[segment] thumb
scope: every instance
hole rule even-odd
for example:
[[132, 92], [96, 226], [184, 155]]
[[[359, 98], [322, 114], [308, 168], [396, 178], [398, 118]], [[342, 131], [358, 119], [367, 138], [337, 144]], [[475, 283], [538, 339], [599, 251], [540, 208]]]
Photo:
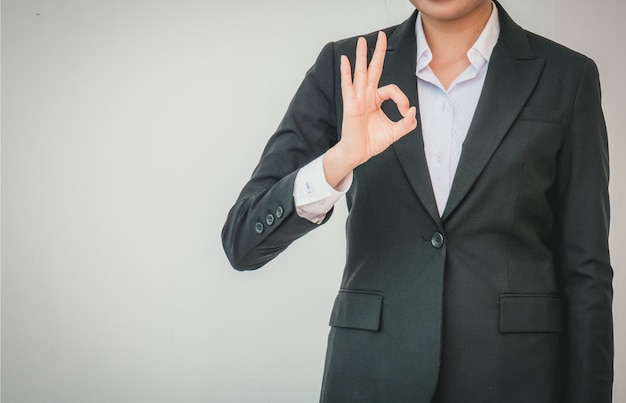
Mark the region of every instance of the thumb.
[[402, 119], [398, 121], [393, 123], [392, 129], [393, 143], [399, 139], [407, 134], [413, 130], [417, 127], [416, 107], [411, 107], [407, 109], [407, 110]]
[[406, 134], [413, 130], [417, 127], [417, 117], [416, 115], [417, 111], [415, 106], [411, 106], [413, 107], [408, 108], [403, 118], [399, 121], [400, 127], [403, 132], [402, 135]]

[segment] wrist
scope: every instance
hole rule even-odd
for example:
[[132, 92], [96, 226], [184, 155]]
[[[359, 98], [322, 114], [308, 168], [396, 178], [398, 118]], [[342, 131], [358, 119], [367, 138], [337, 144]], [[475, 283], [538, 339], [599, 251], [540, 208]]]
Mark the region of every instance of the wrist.
[[336, 189], [343, 180], [359, 165], [349, 161], [345, 156], [341, 149], [338, 145], [331, 148], [323, 155], [322, 164], [326, 180], [329, 185]]

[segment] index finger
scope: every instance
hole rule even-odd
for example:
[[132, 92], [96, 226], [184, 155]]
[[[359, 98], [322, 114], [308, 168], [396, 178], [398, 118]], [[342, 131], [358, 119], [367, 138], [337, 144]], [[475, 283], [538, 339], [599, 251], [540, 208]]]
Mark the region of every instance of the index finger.
[[386, 34], [382, 31], [379, 31], [377, 40], [375, 48], [368, 70], [368, 86], [374, 88], [378, 88], [378, 84], [382, 73], [387, 46]]

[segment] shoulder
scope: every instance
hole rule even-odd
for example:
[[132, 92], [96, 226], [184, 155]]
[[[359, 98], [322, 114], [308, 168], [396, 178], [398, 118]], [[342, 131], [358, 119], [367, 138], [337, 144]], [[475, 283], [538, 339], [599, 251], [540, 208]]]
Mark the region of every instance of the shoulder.
[[582, 53], [552, 40], [533, 33], [526, 31], [528, 40], [536, 55], [536, 57], [545, 61], [544, 73], [546, 77], [550, 77], [553, 83], [568, 83], [573, 86], [579, 87], [585, 81], [593, 82], [595, 86], [599, 86], [599, 72], [596, 63], [589, 57]]
[[378, 32], [383, 31], [386, 35], [388, 39], [397, 31], [399, 27], [406, 23], [406, 20], [403, 24], [399, 24], [363, 34], [342, 38], [326, 44], [318, 57], [318, 63], [320, 59], [324, 60], [333, 59], [338, 60], [341, 55], [346, 55], [351, 61], [355, 55], [356, 46], [358, 38], [362, 37], [366, 39], [369, 48], [374, 49], [378, 36]]
[[588, 65], [593, 65], [591, 59], [581, 53], [555, 41], [529, 31], [522, 28], [513, 20], [501, 6], [499, 6], [500, 24], [500, 36], [499, 41], [511, 54], [515, 58], [519, 60], [541, 59], [545, 61], [545, 66], [549, 69], [556, 71], [560, 71], [565, 74], [572, 73], [575, 75], [583, 70]]
[[581, 66], [589, 62], [591, 59], [587, 56], [575, 50], [564, 45], [529, 31], [525, 31], [529, 42], [538, 57], [550, 61], [560, 62], [567, 65], [572, 65]]
[[384, 31], [388, 39], [395, 33], [402, 24], [389, 27], [367, 33], [339, 39], [328, 43], [323, 47], [308, 73], [317, 76], [332, 76], [339, 75], [339, 71], [340, 57], [343, 55], [347, 56], [349, 60], [354, 61], [356, 54], [356, 46], [358, 38], [364, 37], [368, 44], [368, 48], [373, 52], [378, 36], [378, 32]]
[[359, 35], [351, 37], [341, 39], [334, 42], [334, 46], [335, 50], [341, 54], [349, 55], [354, 54], [357, 40], [358, 38], [363, 37], [367, 40], [368, 46], [373, 48], [376, 42], [378, 36], [378, 32], [383, 31], [389, 39], [393, 34], [401, 25], [395, 25], [393, 26], [384, 28], [364, 34]]

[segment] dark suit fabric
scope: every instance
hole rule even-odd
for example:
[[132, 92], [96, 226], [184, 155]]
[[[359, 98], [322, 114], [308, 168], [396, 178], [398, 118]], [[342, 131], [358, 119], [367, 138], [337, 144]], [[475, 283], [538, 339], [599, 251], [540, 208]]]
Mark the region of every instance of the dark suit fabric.
[[[330, 330], [321, 397], [321, 402], [430, 402], [435, 395], [438, 402], [610, 402], [612, 379], [612, 273], [608, 251], [608, 158], [606, 130], [600, 104], [600, 91], [597, 70], [591, 59], [519, 28], [498, 4], [501, 30], [443, 216], [438, 215], [425, 157], [420, 125], [390, 148], [357, 168], [348, 194], [347, 257], [341, 286], [330, 319]], [[268, 262], [299, 237], [318, 227], [296, 215], [292, 196], [294, 179], [298, 169], [320, 155], [339, 140], [342, 112], [339, 71], [339, 56], [345, 54], [354, 62], [356, 37], [327, 45], [303, 81], [276, 133], [271, 138], [257, 167], [231, 211], [222, 234], [225, 249], [233, 266], [240, 270], [255, 269]], [[385, 30], [389, 39], [381, 86], [395, 82], [417, 106], [415, 14], [403, 24]], [[393, 120], [401, 117], [393, 104], [385, 102], [384, 109]], [[365, 36], [373, 49], [376, 34]]]

